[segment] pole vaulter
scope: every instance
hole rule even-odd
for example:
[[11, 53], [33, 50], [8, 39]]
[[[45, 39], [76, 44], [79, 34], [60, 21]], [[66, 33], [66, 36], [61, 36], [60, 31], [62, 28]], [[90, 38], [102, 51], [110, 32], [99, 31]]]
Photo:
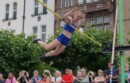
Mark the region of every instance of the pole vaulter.
[[62, 20], [66, 23], [68, 24], [77, 31], [81, 34], [85, 36], [87, 38], [94, 42], [96, 44], [100, 46], [101, 48], [102, 45], [87, 35], [78, 30], [76, 27], [69, 23], [65, 20], [62, 18], [64, 17], [62, 17], [58, 14], [53, 11], [45, 4], [39, 0], [37, 0], [37, 1], [51, 12], [57, 17]]
[[[71, 40], [71, 37], [75, 30], [77, 31], [84, 36], [92, 41], [96, 44], [101, 47], [102, 45], [87, 35], [78, 30], [81, 26], [81, 25], [85, 23], [85, 14], [84, 16], [83, 12], [80, 11], [75, 8], [74, 8], [70, 11], [63, 15], [65, 16], [62, 17], [53, 11], [45, 4], [39, 0], [37, 0], [37, 1], [52, 13], [57, 17], [65, 22], [67, 24], [65, 24], [63, 32], [54, 40], [48, 44], [40, 39], [36, 39], [32, 42], [35, 43], [37, 43], [41, 46], [46, 50], [52, 50], [46, 53], [44, 53], [40, 55], [40, 59], [43, 60], [47, 57], [49, 57], [53, 56], [58, 55], [62, 52], [64, 51], [64, 50], [68, 45]], [[74, 16], [73, 18], [71, 15], [72, 13]], [[79, 19], [80, 21], [82, 22], [78, 23]], [[56, 48], [55, 49], [55, 50], [52, 49]]]

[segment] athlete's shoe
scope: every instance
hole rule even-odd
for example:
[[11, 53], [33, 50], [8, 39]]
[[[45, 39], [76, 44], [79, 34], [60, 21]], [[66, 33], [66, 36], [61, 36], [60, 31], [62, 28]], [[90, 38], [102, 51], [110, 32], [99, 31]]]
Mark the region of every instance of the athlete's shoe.
[[44, 53], [40, 55], [40, 59], [42, 62], [45, 58], [45, 54]]
[[34, 42], [32, 43], [39, 43], [37, 42], [42, 40], [40, 39], [36, 39], [32, 41]]

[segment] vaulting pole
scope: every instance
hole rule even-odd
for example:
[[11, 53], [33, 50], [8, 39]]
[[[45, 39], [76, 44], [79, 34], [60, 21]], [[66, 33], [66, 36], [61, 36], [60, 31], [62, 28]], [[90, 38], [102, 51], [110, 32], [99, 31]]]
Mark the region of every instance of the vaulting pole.
[[87, 35], [78, 30], [78, 29], [69, 23], [65, 20], [62, 18], [64, 17], [62, 17], [53, 11], [45, 4], [39, 0], [37, 0], [38, 2], [46, 8], [51, 12], [57, 17], [62, 20], [68, 24], [77, 31], [81, 34], [85, 36], [87, 38], [94, 42], [96, 44], [100, 46], [101, 48], [102, 45]]

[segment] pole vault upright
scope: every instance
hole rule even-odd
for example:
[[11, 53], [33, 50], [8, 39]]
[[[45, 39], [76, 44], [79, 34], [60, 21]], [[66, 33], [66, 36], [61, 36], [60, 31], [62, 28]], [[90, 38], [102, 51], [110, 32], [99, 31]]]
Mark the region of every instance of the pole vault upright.
[[[119, 9], [118, 7], [119, 11], [118, 10], [119, 14], [118, 17], [119, 15], [119, 40], [120, 46], [124, 46], [124, 38], [123, 25], [123, 18], [122, 11], [123, 13], [122, 8], [122, 3], [123, 5], [122, 0], [118, 0], [118, 5]], [[120, 56], [121, 60], [120, 58], [121, 71], [121, 83], [125, 83], [124, 69], [124, 51], [120, 51]]]

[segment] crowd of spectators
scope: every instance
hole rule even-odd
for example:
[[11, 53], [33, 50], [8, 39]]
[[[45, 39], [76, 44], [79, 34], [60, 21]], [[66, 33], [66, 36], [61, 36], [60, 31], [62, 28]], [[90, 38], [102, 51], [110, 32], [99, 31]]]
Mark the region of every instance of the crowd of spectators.
[[[53, 73], [48, 70], [44, 70], [43, 74], [41, 75], [40, 76], [38, 70], [34, 70], [33, 74], [34, 75], [30, 77], [28, 72], [24, 70], [23, 70], [20, 72], [18, 77], [17, 78], [11, 73], [8, 74], [8, 78], [4, 79], [2, 74], [0, 74], [0, 83], [121, 83], [120, 80], [121, 80], [120, 73], [120, 68], [118, 69], [113, 69], [112, 82], [110, 82], [110, 71], [111, 63], [108, 63], [108, 69], [104, 70], [104, 71], [100, 69], [96, 72], [90, 71], [88, 71], [84, 68], [79, 69], [76, 71], [76, 75], [73, 74], [73, 70], [67, 68], [66, 70], [65, 68], [65, 73], [62, 73], [58, 70], [57, 69], [54, 73], [54, 76], [51, 75], [51, 73]], [[127, 63], [125, 66], [125, 83], [130, 83], [130, 77], [129, 66]]]

